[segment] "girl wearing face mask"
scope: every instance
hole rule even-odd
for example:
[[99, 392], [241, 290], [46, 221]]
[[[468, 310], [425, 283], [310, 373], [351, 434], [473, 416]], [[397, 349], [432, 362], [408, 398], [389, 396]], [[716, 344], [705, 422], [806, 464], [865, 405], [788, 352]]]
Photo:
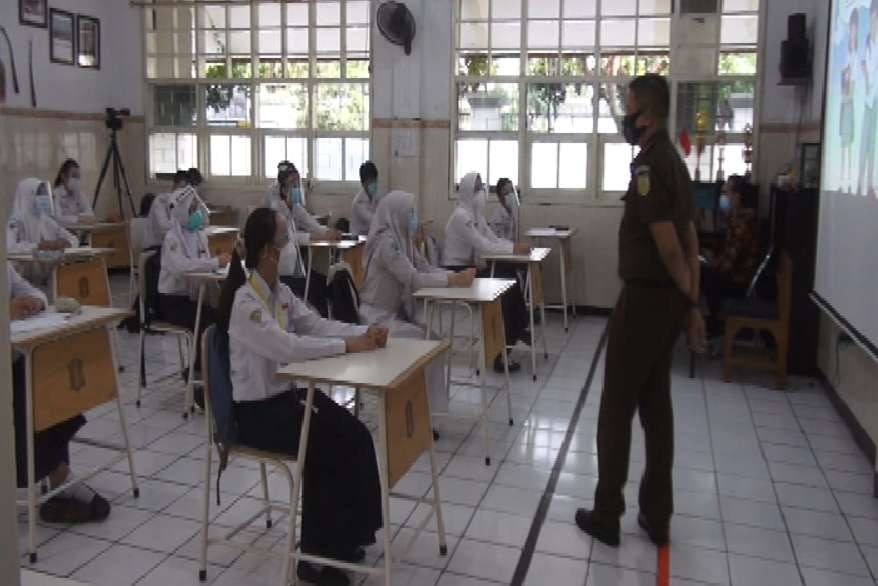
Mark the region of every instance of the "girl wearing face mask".
[[[304, 247], [312, 240], [336, 240], [341, 236], [338, 232], [321, 225], [304, 207], [300, 176], [295, 166], [287, 160], [278, 164], [278, 178], [266, 193], [265, 206], [276, 211], [284, 218], [289, 234], [289, 240], [283, 251], [280, 261], [280, 278], [298, 297], [303, 298], [305, 293], [307, 264], [304, 254], [308, 250]], [[308, 302], [324, 317], [328, 316], [326, 277], [312, 269], [311, 274]]]
[[[278, 261], [289, 235], [284, 217], [268, 208], [258, 208], [247, 220], [242, 241], [236, 246], [229, 274], [223, 285], [219, 312], [218, 335], [228, 335], [230, 371], [239, 443], [252, 448], [297, 455], [306, 393], [274, 375], [282, 364], [357, 352], [368, 352], [386, 345], [388, 330], [322, 319], [278, 279]], [[314, 399], [307, 457], [303, 475], [301, 550], [305, 553], [356, 563], [365, 558], [363, 547], [375, 543], [375, 533], [383, 524], [376, 452], [368, 428], [345, 409], [318, 390]], [[301, 580], [320, 585], [347, 586], [351, 581], [345, 571], [300, 561], [296, 572]]]
[[[462, 178], [458, 192], [459, 201], [446, 226], [443, 260], [447, 269], [458, 270], [474, 267], [485, 267], [480, 257], [488, 253], [511, 254], [527, 254], [531, 248], [525, 243], [517, 243], [497, 237], [491, 230], [485, 218], [487, 194], [479, 173], [471, 173]], [[529, 318], [521, 288], [516, 279], [516, 285], [505, 293], [502, 300], [507, 345], [511, 346], [520, 341], [530, 343], [530, 335], [527, 326]], [[496, 278], [517, 279], [515, 266], [498, 263], [494, 272]], [[502, 356], [497, 356], [494, 363], [495, 371], [503, 373]], [[490, 269], [482, 268], [478, 272], [479, 277], [490, 277]], [[510, 372], [521, 369], [518, 363], [510, 362]]]
[[378, 187], [378, 169], [372, 161], [366, 161], [361, 166], [359, 171], [362, 188], [355, 197], [352, 204], [351, 223], [351, 232], [358, 237], [368, 235], [379, 200]]
[[[427, 330], [422, 305], [417, 303], [413, 295], [417, 290], [427, 287], [470, 287], [476, 272], [472, 269], [456, 273], [431, 267], [412, 241], [418, 229], [418, 218], [414, 205], [414, 195], [395, 190], [383, 197], [378, 205], [365, 249], [365, 275], [361, 295], [360, 313], [366, 323], [387, 326], [394, 337], [423, 339]], [[431, 409], [435, 412], [448, 412], [448, 400], [444, 382], [443, 367], [438, 361], [427, 368], [427, 383]]]
[[79, 223], [88, 223], [96, 221], [92, 207], [82, 190], [80, 168], [77, 162], [72, 159], [67, 159], [61, 166], [56, 176], [53, 186], [53, 191], [55, 211], [57, 217], [61, 223], [67, 225]]
[[716, 252], [713, 262], [702, 268], [702, 288], [708, 303], [709, 312], [707, 318], [708, 332], [712, 335], [720, 334], [718, 317], [724, 298], [744, 296], [758, 267], [760, 254], [756, 211], [752, 208], [744, 205], [744, 194], [751, 188], [741, 176], [735, 175], [729, 177], [723, 188], [723, 192], [720, 199], [720, 209], [726, 217], [726, 236]]
[[[198, 287], [196, 282], [185, 277], [187, 272], [207, 272], [227, 267], [230, 257], [224, 252], [213, 258], [209, 252], [207, 235], [204, 230], [206, 213], [193, 188], [187, 185], [172, 194], [172, 224], [163, 242], [161, 253], [161, 267], [158, 284], [160, 319], [175, 325], [192, 330], [195, 326], [197, 293]], [[214, 313], [208, 301], [202, 308], [200, 328], [205, 328], [214, 322]], [[201, 363], [198, 359], [194, 368], [199, 369]], [[218, 291], [211, 296], [216, 300]], [[200, 340], [200, 330], [195, 339]], [[200, 343], [195, 347], [200, 350]]]
[[507, 240], [514, 241], [517, 239], [518, 229], [518, 222], [519, 202], [517, 194], [511, 180], [507, 178], [501, 178], [496, 185], [496, 192], [500, 206], [494, 211], [489, 224], [491, 229], [497, 237]]

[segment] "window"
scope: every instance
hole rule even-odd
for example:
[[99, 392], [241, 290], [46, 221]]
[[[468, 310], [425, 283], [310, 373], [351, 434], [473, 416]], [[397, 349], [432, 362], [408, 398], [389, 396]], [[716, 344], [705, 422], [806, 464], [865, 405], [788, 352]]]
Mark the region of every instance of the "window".
[[[757, 48], [760, 0], [724, 0], [712, 49], [717, 61], [716, 75], [694, 84], [684, 71], [673, 70], [671, 40], [675, 3], [671, 0], [455, 0], [456, 103], [453, 182], [476, 170], [493, 185], [499, 177], [509, 177], [523, 188], [528, 199], [550, 201], [616, 201], [629, 184], [628, 164], [634, 152], [620, 135], [627, 85], [632, 77], [649, 72], [668, 76], [672, 89], [671, 129], [694, 128], [695, 115], [708, 104], [713, 117], [712, 133], [725, 132], [727, 143], [724, 153], [725, 169], [738, 168], [732, 163], [740, 151], [745, 125], [754, 125]], [[711, 152], [704, 154], [702, 162], [712, 175], [720, 154]], [[703, 93], [709, 94], [707, 103], [700, 100]]]
[[357, 181], [359, 165], [369, 157], [370, 106], [370, 0], [275, 0], [271, 1], [237, 0], [215, 3], [207, 1], [177, 6], [167, 3], [145, 9], [146, 71], [148, 93], [149, 169], [151, 176], [172, 173], [178, 169], [199, 166], [210, 177], [261, 184], [275, 175], [277, 162], [286, 159], [295, 163], [303, 176], [326, 182]]

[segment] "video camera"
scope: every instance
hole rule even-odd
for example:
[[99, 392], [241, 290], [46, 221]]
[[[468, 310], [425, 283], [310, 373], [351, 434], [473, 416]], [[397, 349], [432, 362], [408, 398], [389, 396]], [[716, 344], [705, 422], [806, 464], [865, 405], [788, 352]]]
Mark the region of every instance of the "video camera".
[[118, 109], [108, 107], [105, 109], [106, 117], [105, 124], [108, 129], [112, 131], [117, 131], [122, 129], [123, 125], [122, 117], [130, 117], [130, 109], [126, 108]]

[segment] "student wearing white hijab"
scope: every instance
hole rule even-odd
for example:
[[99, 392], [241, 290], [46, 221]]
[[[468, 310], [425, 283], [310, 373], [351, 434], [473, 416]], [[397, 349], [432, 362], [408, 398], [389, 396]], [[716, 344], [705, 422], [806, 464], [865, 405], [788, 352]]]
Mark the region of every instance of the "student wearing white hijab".
[[35, 178], [27, 178], [20, 181], [17, 187], [7, 230], [7, 253], [29, 254], [36, 249], [45, 250], [61, 250], [78, 245], [78, 239], [59, 224], [52, 215], [53, 206], [51, 192], [47, 183]]
[[91, 205], [81, 187], [81, 177], [79, 164], [74, 159], [67, 159], [61, 166], [53, 184], [53, 191], [55, 215], [62, 224], [67, 225], [79, 223], [90, 223], [95, 221], [95, 215]]
[[[289, 237], [289, 241], [283, 251], [280, 261], [280, 278], [300, 299], [304, 298], [307, 266], [303, 246], [314, 240], [337, 240], [341, 237], [338, 231], [323, 226], [305, 209], [299, 172], [293, 164], [288, 161], [282, 161], [278, 166], [278, 178], [267, 191], [264, 205], [280, 213], [286, 222]], [[312, 269], [307, 301], [325, 318], [328, 314], [326, 276]]]
[[366, 161], [360, 167], [359, 171], [361, 188], [353, 200], [350, 227], [351, 233], [357, 236], [369, 234], [373, 219], [378, 203], [378, 169], [372, 161]]
[[148, 249], [161, 247], [165, 237], [172, 225], [172, 218], [171, 213], [173, 193], [185, 187], [188, 183], [187, 172], [179, 169], [174, 176], [171, 192], [158, 194], [153, 201], [149, 211], [144, 240], [144, 248]]
[[[204, 230], [206, 213], [193, 187], [187, 186], [174, 192], [171, 205], [172, 223], [162, 245], [161, 269], [158, 284], [160, 318], [172, 324], [194, 330], [197, 307], [197, 284], [186, 277], [186, 273], [199, 271], [210, 272], [227, 266], [231, 257], [224, 252], [213, 258], [209, 250], [207, 236]], [[196, 332], [196, 339], [200, 339], [201, 330], [215, 322], [214, 310], [207, 302], [202, 305], [200, 331]], [[197, 371], [200, 366], [200, 359], [195, 366]]]
[[[483, 255], [492, 253], [507, 254], [527, 254], [531, 248], [525, 243], [517, 243], [497, 237], [489, 227], [485, 218], [487, 196], [481, 176], [477, 173], [469, 173], [461, 180], [458, 192], [458, 205], [452, 213], [446, 226], [443, 261], [447, 269], [458, 270], [471, 267], [479, 267], [478, 277], [491, 277], [490, 270], [482, 267], [486, 264], [480, 259]], [[514, 266], [497, 263], [493, 277], [516, 279], [516, 284], [503, 295], [502, 302], [507, 345], [512, 346], [519, 341], [530, 343], [530, 334], [527, 329], [528, 315], [523, 295]], [[503, 373], [502, 355], [495, 358], [494, 371]], [[509, 371], [517, 371], [521, 366], [515, 362], [510, 362]]]
[[[470, 287], [476, 272], [472, 269], [456, 273], [431, 267], [414, 244], [413, 239], [418, 227], [418, 219], [412, 194], [395, 190], [383, 197], [378, 204], [366, 244], [365, 276], [361, 293], [360, 313], [365, 323], [388, 327], [392, 337], [424, 339], [426, 331], [422, 307], [412, 295], [423, 287]], [[448, 403], [442, 365], [437, 362], [427, 368], [427, 383], [431, 409], [435, 412], [448, 412]]]
[[493, 233], [498, 237], [506, 240], [515, 241], [518, 235], [518, 221], [519, 205], [518, 196], [511, 180], [507, 178], [501, 178], [496, 185], [496, 194], [500, 204], [495, 210], [491, 217], [489, 225]]
[[[53, 489], [74, 478], [70, 466], [69, 443], [86, 421], [82, 415], [78, 415], [34, 434], [33, 443], [36, 482], [46, 477]], [[40, 506], [40, 516], [44, 522], [70, 524], [102, 521], [110, 514], [110, 503], [85, 484], [80, 483], [60, 493]], [[13, 352], [12, 360], [13, 400], [17, 486], [22, 489], [28, 485], [26, 419], [26, 383], [25, 362], [22, 355]], [[45, 295], [17, 273], [8, 262], [6, 267], [8, 283], [10, 322], [28, 318], [41, 312], [48, 306]]]

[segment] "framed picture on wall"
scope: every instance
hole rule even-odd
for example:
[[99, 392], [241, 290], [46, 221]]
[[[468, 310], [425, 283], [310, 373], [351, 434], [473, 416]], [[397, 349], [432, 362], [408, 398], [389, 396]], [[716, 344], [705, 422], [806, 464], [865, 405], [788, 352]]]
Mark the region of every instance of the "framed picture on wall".
[[47, 28], [48, 14], [47, 0], [19, 0], [19, 8], [20, 24], [43, 28]]
[[76, 53], [75, 48], [76, 43], [74, 33], [74, 14], [53, 8], [50, 11], [49, 27], [50, 47], [50, 61], [57, 63], [74, 65]]
[[77, 63], [79, 67], [87, 68], [100, 69], [100, 22], [97, 18], [81, 15], [77, 15], [77, 42], [78, 50]]

